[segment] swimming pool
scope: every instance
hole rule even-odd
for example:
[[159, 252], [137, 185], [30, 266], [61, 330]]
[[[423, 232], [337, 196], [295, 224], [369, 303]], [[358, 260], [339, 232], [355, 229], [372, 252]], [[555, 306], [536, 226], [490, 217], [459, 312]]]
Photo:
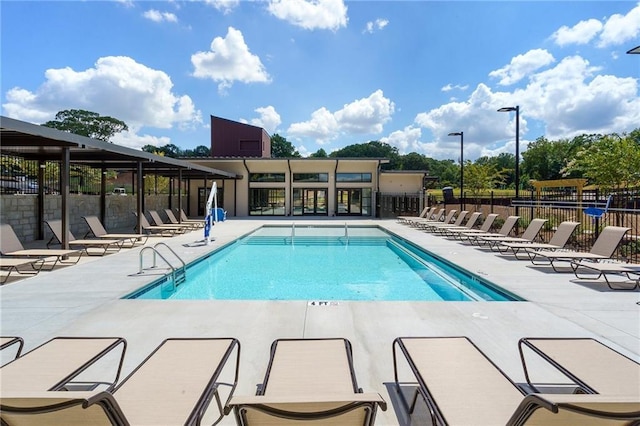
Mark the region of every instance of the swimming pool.
[[187, 268], [185, 283], [175, 286], [170, 279], [163, 278], [127, 296], [131, 299], [218, 300], [288, 300], [333, 301], [341, 300], [366, 301], [514, 301], [520, 298], [473, 274], [434, 256], [409, 242], [376, 226], [345, 227], [327, 226], [266, 226], [218, 250]]

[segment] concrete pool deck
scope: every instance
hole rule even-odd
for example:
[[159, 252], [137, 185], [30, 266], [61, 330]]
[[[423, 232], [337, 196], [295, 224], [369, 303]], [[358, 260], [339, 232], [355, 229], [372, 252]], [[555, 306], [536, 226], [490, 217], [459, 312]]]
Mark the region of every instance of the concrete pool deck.
[[[236, 395], [253, 394], [264, 376], [271, 342], [278, 338], [343, 337], [351, 340], [358, 383], [367, 392], [378, 392], [390, 403], [387, 412], [378, 412], [377, 425], [408, 424], [390, 384], [393, 380], [392, 343], [394, 338], [402, 336], [469, 336], [514, 382], [525, 382], [516, 343], [522, 337], [594, 337], [635, 360], [640, 360], [640, 291], [611, 291], [603, 281], [576, 280], [573, 274], [556, 273], [549, 268], [532, 266], [529, 261], [517, 260], [416, 230], [392, 220], [370, 220], [352, 219], [349, 224], [378, 225], [528, 300], [520, 302], [341, 302], [319, 306], [303, 301], [186, 301], [122, 300], [123, 296], [158, 277], [149, 273], [138, 275], [141, 248], [126, 249], [103, 257], [84, 258], [79, 264], [42, 272], [37, 276], [11, 281], [0, 288], [0, 334], [23, 336], [26, 351], [55, 336], [118, 336], [126, 338], [128, 344], [122, 378], [126, 375], [164, 339], [170, 337], [236, 337], [241, 343], [240, 375]], [[202, 229], [172, 238], [150, 237], [147, 246], [163, 241], [188, 263], [264, 224], [291, 224], [292, 220], [232, 219], [214, 226], [212, 234], [215, 239], [210, 246], [201, 245]], [[296, 224], [345, 224], [345, 219], [295, 219]], [[230, 415], [221, 424], [236, 424]], [[151, 255], [147, 253], [144, 267], [151, 265]]]

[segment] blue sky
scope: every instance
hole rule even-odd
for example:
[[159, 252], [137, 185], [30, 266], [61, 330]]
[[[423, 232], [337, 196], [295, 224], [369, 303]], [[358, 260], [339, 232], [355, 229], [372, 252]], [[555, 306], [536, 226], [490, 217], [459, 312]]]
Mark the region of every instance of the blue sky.
[[328, 152], [350, 144], [379, 140], [397, 147], [402, 154], [416, 152], [438, 159], [459, 159], [459, 138], [446, 136], [451, 132], [464, 131], [465, 159], [514, 151], [515, 114], [495, 112], [500, 107], [520, 105], [521, 151], [540, 135], [554, 140], [586, 133], [628, 132], [640, 126], [640, 56], [624, 53], [640, 43], [640, 3], [633, 1], [383, 1], [293, 0], [249, 1], [225, 0], [189, 1], [1, 1], [1, 115], [41, 124], [63, 109], [84, 109], [119, 118], [129, 124], [129, 131], [116, 136], [113, 142], [135, 148], [172, 143], [184, 149], [210, 144], [210, 115], [250, 123], [286, 137], [305, 156], [322, 148]]

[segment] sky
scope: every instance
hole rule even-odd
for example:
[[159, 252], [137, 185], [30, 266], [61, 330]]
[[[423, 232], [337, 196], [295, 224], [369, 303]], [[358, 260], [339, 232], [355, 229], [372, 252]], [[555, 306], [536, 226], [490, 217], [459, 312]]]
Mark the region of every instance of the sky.
[[496, 112], [501, 107], [520, 107], [520, 151], [541, 135], [552, 141], [592, 133], [624, 133], [640, 127], [640, 56], [625, 53], [640, 44], [640, 3], [636, 1], [350, 1], [339, 0], [73, 1], [5, 1], [0, 1], [0, 86], [2, 115], [39, 124], [53, 119], [59, 110], [82, 109], [123, 120], [130, 129], [113, 137], [112, 142], [134, 148], [172, 144], [184, 149], [210, 145], [210, 115], [247, 123], [287, 138], [304, 157], [322, 148], [328, 153], [351, 144], [381, 141], [398, 148], [401, 154], [416, 152], [438, 160], [460, 159], [460, 137], [447, 134], [464, 131], [464, 160], [515, 152], [515, 112]]

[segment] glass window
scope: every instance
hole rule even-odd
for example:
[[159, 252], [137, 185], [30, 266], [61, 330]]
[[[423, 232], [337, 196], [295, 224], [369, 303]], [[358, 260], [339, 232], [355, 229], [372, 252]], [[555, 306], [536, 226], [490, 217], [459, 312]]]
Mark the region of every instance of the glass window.
[[250, 182], [285, 182], [285, 173], [250, 173]]
[[249, 214], [254, 215], [285, 216], [285, 188], [251, 188], [249, 194]]
[[328, 182], [328, 173], [293, 173], [293, 182]]
[[336, 182], [372, 182], [372, 173], [336, 173]]

